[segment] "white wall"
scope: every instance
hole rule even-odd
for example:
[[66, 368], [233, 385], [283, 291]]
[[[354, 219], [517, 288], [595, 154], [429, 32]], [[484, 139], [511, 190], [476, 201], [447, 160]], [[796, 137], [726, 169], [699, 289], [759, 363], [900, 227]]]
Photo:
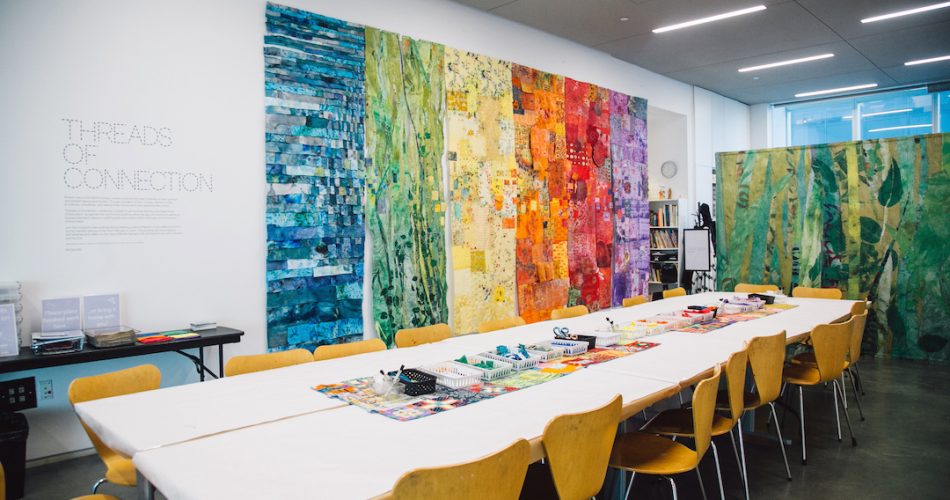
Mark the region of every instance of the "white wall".
[[[649, 196], [651, 200], [660, 198], [660, 190], [668, 194], [670, 199], [689, 198], [689, 179], [691, 175], [688, 162], [688, 120], [686, 115], [680, 114], [649, 106], [648, 111], [648, 158]], [[673, 161], [677, 166], [677, 173], [671, 178], [664, 177], [661, 172], [661, 165], [667, 161]]]
[[745, 150], [750, 148], [750, 111], [748, 106], [698, 87], [694, 87], [694, 100], [696, 139], [694, 174], [690, 180], [691, 191], [689, 198], [690, 213], [696, 212], [696, 203], [706, 203], [713, 207], [713, 193], [712, 186], [714, 182], [715, 154], [719, 152]]
[[[142, 330], [173, 329], [195, 320], [212, 320], [247, 331], [243, 343], [225, 348], [228, 356], [265, 350], [263, 111], [264, 0], [168, 0], [160, 2], [14, 0], [0, 3], [0, 58], [3, 74], [0, 101], [6, 119], [0, 121], [0, 214], [0, 280], [24, 281], [27, 330], [37, 329], [40, 299], [114, 291], [122, 293], [124, 321]], [[693, 169], [696, 144], [703, 142], [703, 163], [712, 165], [706, 145], [727, 143], [713, 124], [744, 122], [748, 142], [748, 107], [704, 91], [703, 97], [716, 106], [695, 111], [693, 87], [622, 62], [608, 55], [450, 1], [428, 0], [289, 1], [289, 5], [528, 65], [649, 99], [649, 106], [685, 116], [685, 170]], [[64, 118], [167, 127], [173, 132], [174, 144], [168, 148], [99, 145], [90, 161], [98, 168], [197, 171], [214, 177], [214, 192], [175, 194], [182, 236], [143, 237], [138, 244], [70, 247], [64, 241], [64, 197], [71, 192], [64, 185], [63, 149], [69, 140]], [[166, 385], [196, 381], [193, 367], [173, 353], [142, 358], [3, 375], [4, 379], [29, 375], [54, 382], [55, 398], [26, 413], [32, 426], [27, 455], [32, 459], [90, 446], [64, 398], [71, 378], [152, 361], [160, 366]], [[713, 107], [720, 115], [709, 117]]]

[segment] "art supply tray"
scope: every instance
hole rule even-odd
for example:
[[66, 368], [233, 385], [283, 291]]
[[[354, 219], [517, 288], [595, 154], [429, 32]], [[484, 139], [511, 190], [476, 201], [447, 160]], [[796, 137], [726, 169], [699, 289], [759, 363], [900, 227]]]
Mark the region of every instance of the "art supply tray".
[[453, 362], [469, 368], [481, 371], [481, 376], [482, 380], [487, 381], [495, 380], [510, 375], [514, 370], [512, 364], [510, 363], [478, 355], [470, 354], [472, 355], [465, 355], [466, 361], [478, 363], [490, 362], [494, 365], [491, 369], [473, 365], [454, 360]]
[[[511, 364], [515, 371], [519, 371], [535, 367], [542, 361], [542, 357], [537, 353], [533, 353], [529, 351], [529, 357], [526, 359], [514, 359], [504, 356], [498, 354], [496, 349], [480, 353], [479, 356], [486, 357], [490, 359], [500, 361]], [[517, 347], [511, 348], [513, 347], [508, 346], [509, 352], [513, 352], [517, 353]]]
[[[554, 340], [543, 342], [564, 349], [564, 355], [577, 355], [586, 352], [589, 348], [589, 340], [574, 340], [554, 339]], [[595, 339], [594, 338], [596, 344], [596, 337]]]
[[613, 345], [615, 345], [619, 343], [621, 337], [620, 332], [615, 331], [613, 332], [594, 332], [593, 335], [597, 338], [595, 343], [596, 347], [603, 348]]
[[[414, 369], [404, 369], [399, 381], [404, 385], [404, 394], [411, 396], [418, 396], [435, 392], [436, 388], [436, 377], [430, 374]], [[388, 376], [394, 376], [397, 372], [391, 371]]]
[[479, 384], [482, 378], [482, 371], [474, 367], [463, 364], [449, 361], [423, 366], [418, 369], [426, 374], [427, 373], [436, 377], [436, 383], [452, 389], [457, 389], [474, 385]]
[[565, 353], [564, 349], [560, 347], [554, 346], [548, 342], [541, 342], [539, 343], [531, 344], [526, 346], [529, 353], [541, 355], [543, 361], [548, 361], [562, 357]]

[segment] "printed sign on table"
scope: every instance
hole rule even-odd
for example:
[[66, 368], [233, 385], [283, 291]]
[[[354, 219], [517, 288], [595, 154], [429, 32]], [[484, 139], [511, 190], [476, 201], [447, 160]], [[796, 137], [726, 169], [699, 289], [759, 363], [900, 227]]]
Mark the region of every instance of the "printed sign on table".
[[84, 313], [84, 324], [86, 329], [116, 327], [120, 325], [120, 299], [118, 294], [88, 296], [84, 297], [83, 305]]
[[70, 297], [72, 298], [52, 299], [47, 299], [42, 301], [42, 332], [52, 332], [73, 331], [81, 329], [80, 304], [80, 297]]
[[0, 307], [0, 356], [6, 356], [17, 355], [19, 352], [19, 340], [17, 334], [17, 329], [15, 309], [14, 304], [2, 304]]

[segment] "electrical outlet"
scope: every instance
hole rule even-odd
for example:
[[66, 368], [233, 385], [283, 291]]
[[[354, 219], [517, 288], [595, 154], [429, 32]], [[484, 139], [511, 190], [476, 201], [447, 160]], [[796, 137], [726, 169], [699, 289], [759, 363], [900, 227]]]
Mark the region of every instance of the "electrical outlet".
[[54, 398], [54, 394], [52, 380], [42, 380], [38, 382], [38, 383], [42, 400], [50, 400]]

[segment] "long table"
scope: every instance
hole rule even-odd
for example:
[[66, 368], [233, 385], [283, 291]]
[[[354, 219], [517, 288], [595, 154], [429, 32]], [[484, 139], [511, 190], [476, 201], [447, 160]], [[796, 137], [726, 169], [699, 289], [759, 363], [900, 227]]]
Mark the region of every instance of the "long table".
[[219, 380], [80, 404], [75, 408], [84, 421], [112, 448], [133, 459], [144, 483], [140, 491], [147, 497], [150, 483], [170, 498], [253, 497], [266, 496], [288, 498], [320, 496], [364, 498], [387, 493], [401, 474], [414, 468], [466, 461], [488, 454], [521, 437], [531, 441], [534, 459], [544, 456], [540, 440], [546, 422], [558, 414], [583, 411], [603, 405], [618, 393], [623, 396], [625, 418], [710, 374], [713, 368], [754, 337], [785, 330], [790, 342], [803, 338], [814, 325], [847, 318], [852, 302], [815, 299], [789, 299], [799, 307], [760, 319], [738, 323], [704, 334], [670, 332], [645, 338], [661, 345], [626, 357], [593, 366], [551, 382], [414, 421], [399, 422], [346, 405], [311, 390], [310, 386], [369, 375], [379, 370], [437, 362], [505, 344], [534, 342], [552, 338], [552, 326], [566, 326], [577, 333], [607, 326], [607, 317], [622, 322], [680, 309], [692, 304], [710, 304], [733, 294], [709, 293], [670, 299], [563, 320], [543, 322], [485, 334], [456, 337], [438, 343], [307, 364]]

